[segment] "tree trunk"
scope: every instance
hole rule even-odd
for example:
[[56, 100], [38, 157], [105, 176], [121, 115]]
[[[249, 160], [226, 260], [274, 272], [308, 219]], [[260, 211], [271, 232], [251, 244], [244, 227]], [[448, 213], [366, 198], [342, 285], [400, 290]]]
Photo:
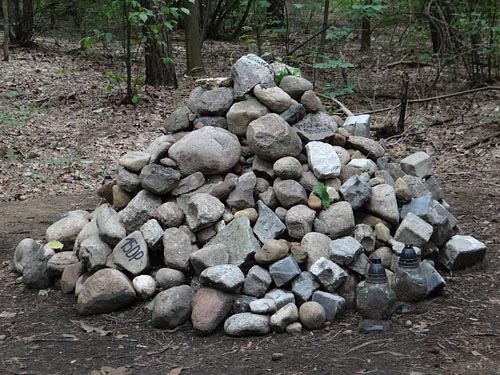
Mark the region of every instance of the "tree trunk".
[[124, 38], [123, 40], [125, 52], [126, 78], [126, 101], [130, 103], [133, 97], [132, 82], [132, 67], [131, 44], [131, 23], [129, 17], [129, 5], [127, 0], [123, 0], [122, 4], [123, 8], [123, 24]]
[[33, 4], [32, 0], [22, 0], [11, 0], [10, 29], [10, 38], [11, 42], [18, 44], [23, 47], [28, 47], [32, 45], [34, 33], [34, 21]]
[[186, 19], [185, 28], [185, 38], [186, 50], [187, 64], [186, 75], [196, 75], [204, 73], [201, 45], [202, 45], [200, 29], [200, 17], [199, 8], [197, 2], [186, 1], [185, 6], [190, 12]]
[[431, 35], [432, 44], [434, 53], [445, 54], [453, 53], [453, 47], [456, 41], [453, 33], [452, 24], [453, 17], [451, 12], [450, 5], [447, 0], [430, 0], [426, 8], [426, 12], [429, 22], [429, 27]]
[[[361, 29], [360, 48], [362, 51], [369, 50], [371, 47], [371, 29], [370, 18], [365, 12], [362, 17], [361, 25]], [[372, 2], [372, 0], [365, 0], [364, 4], [369, 6]]]
[[325, 0], [324, 2], [323, 17], [322, 30], [323, 30], [320, 37], [319, 54], [317, 60], [317, 62], [321, 62], [325, 61], [323, 56], [326, 44], [326, 39], [329, 21], [329, 12], [330, 0]]
[[271, 20], [284, 22], [285, 18], [285, 14], [284, 10], [285, 4], [285, 0], [269, 0], [270, 4], [267, 10], [268, 15], [271, 17]]
[[3, 59], [5, 61], [9, 61], [9, 6], [8, 1], [10, 0], [3, 0], [2, 3], [3, 18], [4, 26], [4, 31], [3, 52], [4, 54]]

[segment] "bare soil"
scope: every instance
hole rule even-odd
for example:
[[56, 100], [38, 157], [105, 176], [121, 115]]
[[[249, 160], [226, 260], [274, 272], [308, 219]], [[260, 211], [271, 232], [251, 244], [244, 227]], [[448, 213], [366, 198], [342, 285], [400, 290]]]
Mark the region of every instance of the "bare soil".
[[[41, 239], [57, 213], [79, 208], [91, 210], [99, 203], [94, 192], [103, 176], [112, 172], [118, 157], [125, 151], [139, 149], [159, 135], [162, 119], [188, 95], [193, 83], [191, 78], [180, 78], [180, 90], [156, 89], [144, 94], [145, 99], [136, 107], [120, 104], [118, 97], [105, 92], [103, 78], [108, 64], [116, 64], [112, 56], [99, 59], [76, 52], [63, 52], [59, 46], [46, 45], [35, 51], [15, 51], [12, 63], [1, 65], [0, 95], [10, 90], [22, 94], [13, 98], [0, 96], [4, 123], [0, 123], [0, 145], [4, 153], [0, 155], [0, 311], [0, 374], [253, 374], [271, 373], [276, 374], [500, 374], [500, 216], [500, 149], [495, 138], [466, 151], [464, 145], [498, 131], [498, 92], [486, 92], [411, 107], [405, 135], [384, 141], [388, 152], [397, 158], [419, 149], [429, 152], [434, 160], [436, 174], [464, 232], [472, 235], [489, 245], [485, 262], [470, 269], [446, 275], [447, 286], [444, 295], [410, 306], [410, 313], [394, 316], [382, 333], [363, 334], [357, 329], [362, 319], [355, 313], [349, 313], [323, 330], [294, 335], [270, 334], [263, 337], [231, 338], [219, 331], [207, 337], [195, 336], [189, 324], [171, 332], [152, 328], [149, 313], [140, 302], [123, 311], [92, 317], [79, 318], [75, 308], [76, 298], [54, 289], [45, 291], [31, 290], [16, 281], [11, 262], [15, 246], [25, 237]], [[228, 73], [230, 59], [239, 47], [214, 43], [210, 46], [211, 76]], [[367, 107], [382, 108], [395, 102], [357, 95], [345, 101], [354, 112]], [[355, 74], [369, 82], [379, 61], [370, 56]], [[376, 69], [378, 82], [390, 83], [397, 81], [397, 71]], [[374, 116], [374, 121], [380, 123], [395, 121], [392, 112]], [[15, 125], [5, 123], [6, 114], [22, 123]], [[19, 109], [35, 105], [25, 117]], [[449, 81], [450, 87], [464, 86], [465, 82]]]

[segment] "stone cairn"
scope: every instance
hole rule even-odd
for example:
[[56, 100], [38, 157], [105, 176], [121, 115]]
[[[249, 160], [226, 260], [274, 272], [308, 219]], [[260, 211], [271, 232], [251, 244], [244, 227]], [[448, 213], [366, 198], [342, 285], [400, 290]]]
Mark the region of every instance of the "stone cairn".
[[[433, 174], [429, 154], [418, 152], [396, 162], [385, 155], [384, 147], [370, 137], [369, 116], [349, 116], [343, 125], [322, 111], [322, 103], [306, 79], [291, 75], [285, 76], [277, 86], [275, 80], [285, 68], [283, 64], [269, 64], [255, 55], [246, 55], [233, 65], [231, 78], [199, 80], [186, 103], [169, 116], [165, 123], [166, 134], [156, 138], [143, 152], [129, 152], [121, 157], [115, 178], [101, 187], [97, 193], [107, 201], [90, 213], [82, 210], [65, 213], [46, 230], [45, 245], [32, 239], [23, 239], [15, 249], [14, 268], [30, 288], [47, 288], [55, 282], [64, 293], [74, 293], [78, 298], [76, 307], [80, 315], [108, 313], [142, 300], [149, 300], [153, 326], [172, 329], [190, 320], [196, 333], [207, 335], [223, 323], [225, 334], [237, 336], [318, 329], [348, 309], [355, 309], [356, 286], [364, 277], [371, 258], [380, 258], [390, 280], [398, 265], [398, 256], [407, 242], [413, 244], [421, 258], [429, 296], [446, 284], [434, 267], [434, 260], [449, 270], [464, 268], [483, 260], [486, 246], [471, 236], [463, 235]], [[324, 194], [317, 194], [318, 185]]]

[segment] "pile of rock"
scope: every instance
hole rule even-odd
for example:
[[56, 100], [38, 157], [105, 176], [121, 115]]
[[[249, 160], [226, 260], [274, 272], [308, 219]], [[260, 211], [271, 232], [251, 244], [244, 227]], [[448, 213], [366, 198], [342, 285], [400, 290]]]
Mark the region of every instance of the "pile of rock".
[[[364, 278], [371, 258], [380, 258], [389, 276], [395, 271], [403, 243], [414, 243], [421, 257], [437, 261], [450, 270], [466, 267], [482, 260], [486, 250], [485, 245], [471, 237], [462, 235], [433, 173], [429, 155], [421, 151], [396, 162], [385, 156], [384, 148], [370, 137], [369, 116], [351, 116], [343, 123], [321, 111], [321, 102], [306, 79], [291, 75], [285, 76], [277, 86], [274, 81], [282, 65], [270, 65], [255, 55], [246, 55], [234, 64], [231, 79], [206, 79], [194, 90], [186, 104], [174, 112], [166, 121], [167, 134], [155, 139], [143, 152], [129, 152], [121, 157], [115, 179], [100, 188], [98, 193], [107, 201], [93, 212], [73, 211], [65, 214], [47, 229], [45, 245], [27, 238], [16, 247], [14, 265], [28, 287], [46, 288], [56, 281], [63, 292], [78, 295], [77, 310], [82, 315], [105, 313], [127, 306], [138, 299], [152, 299], [152, 322], [155, 327], [173, 328], [190, 320], [197, 333], [208, 334], [223, 322], [225, 333], [236, 336], [319, 328], [349, 308], [355, 308], [356, 284]], [[429, 295], [445, 284], [431, 260], [424, 267]]]

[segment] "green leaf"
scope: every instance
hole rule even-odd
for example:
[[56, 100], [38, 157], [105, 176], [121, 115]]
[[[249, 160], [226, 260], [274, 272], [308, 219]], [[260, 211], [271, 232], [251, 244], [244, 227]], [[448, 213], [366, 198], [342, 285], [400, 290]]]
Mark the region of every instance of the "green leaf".
[[62, 243], [56, 240], [53, 240], [48, 243], [49, 247], [53, 249], [54, 250], [62, 250], [64, 246]]
[[313, 194], [317, 196], [321, 199], [323, 209], [327, 209], [332, 201], [327, 191], [326, 187], [322, 182], [318, 182], [314, 188], [313, 190]]
[[328, 62], [320, 63], [316, 63], [312, 66], [317, 69], [340, 68], [352, 68], [356, 66], [352, 63], [348, 63], [342, 60], [333, 60]]
[[131, 101], [133, 104], [137, 104], [139, 101], [139, 97], [136, 95], [134, 95], [131, 100]]
[[190, 13], [189, 9], [181, 7], [181, 8], [178, 9], [183, 13], [187, 15], [191, 14]]
[[139, 18], [144, 22], [146, 22], [148, 18], [147, 14], [145, 13], [139, 13]]
[[113, 37], [111, 33], [107, 32], [106, 34], [105, 32], [104, 38], [105, 36], [105, 41], [109, 43], [110, 41], [111, 43], [112, 37]]

